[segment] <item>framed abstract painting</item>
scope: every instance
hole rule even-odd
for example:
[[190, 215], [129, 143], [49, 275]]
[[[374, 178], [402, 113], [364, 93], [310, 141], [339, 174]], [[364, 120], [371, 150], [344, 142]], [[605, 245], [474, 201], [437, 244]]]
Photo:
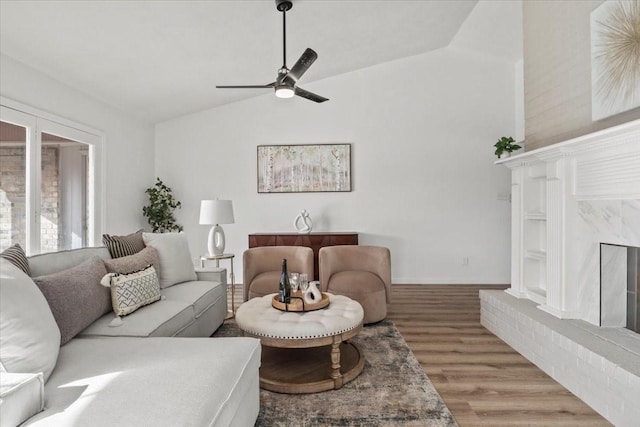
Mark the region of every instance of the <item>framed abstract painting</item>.
[[257, 147], [257, 181], [258, 193], [289, 193], [312, 192], [351, 192], [351, 144], [308, 144], [306, 145], [262, 145]]

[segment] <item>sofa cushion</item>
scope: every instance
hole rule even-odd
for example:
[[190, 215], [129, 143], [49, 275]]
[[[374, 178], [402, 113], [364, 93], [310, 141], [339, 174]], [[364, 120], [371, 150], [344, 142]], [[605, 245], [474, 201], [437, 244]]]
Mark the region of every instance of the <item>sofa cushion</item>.
[[5, 259], [0, 259], [0, 337], [0, 370], [12, 373], [34, 373], [43, 372], [45, 381], [49, 376], [55, 366], [60, 346], [60, 332], [50, 308], [45, 298], [33, 281], [21, 270]]
[[103, 262], [99, 257], [94, 257], [77, 266], [51, 275], [37, 277], [33, 279], [48, 302], [61, 334], [61, 346], [66, 343], [82, 330], [105, 314], [112, 310], [110, 294], [109, 289], [101, 286], [100, 282], [107, 272]]
[[193, 263], [191, 257], [186, 236], [182, 233], [143, 233], [143, 238], [146, 245], [154, 247], [157, 250], [160, 262], [159, 279], [160, 277], [160, 287], [165, 288], [180, 283], [197, 279]]
[[221, 300], [226, 300], [226, 285], [205, 281], [192, 281], [183, 283], [177, 286], [173, 286], [163, 290], [162, 293], [170, 300], [177, 300], [184, 301], [192, 305], [194, 310], [195, 318], [199, 318], [202, 313]]
[[27, 275], [31, 275], [28, 260], [24, 251], [20, 245], [16, 243], [3, 251], [0, 255], [0, 258], [6, 259], [26, 273]]
[[42, 373], [33, 374], [15, 373], [0, 373], [0, 427], [11, 426], [15, 426], [20, 424], [44, 409], [44, 381]]
[[149, 265], [153, 265], [157, 273], [159, 270], [159, 259], [157, 251], [152, 247], [147, 247], [136, 254], [112, 259], [105, 259], [104, 263], [108, 273], [122, 273], [126, 274], [142, 270]]
[[191, 302], [176, 300], [168, 297], [134, 312], [123, 318], [119, 326], [112, 326], [115, 317], [113, 313], [103, 316], [80, 333], [81, 336], [140, 337], [173, 337], [192, 324], [195, 320], [194, 310]]
[[[28, 426], [52, 425], [99, 426], [127, 425], [132, 426], [229, 426], [236, 412], [245, 410], [242, 400], [258, 391], [257, 379], [261, 348], [259, 341], [251, 338], [156, 338], [138, 339], [122, 338], [78, 338], [61, 348], [59, 366], [45, 386], [46, 409], [29, 420]], [[253, 393], [247, 393], [247, 384], [251, 384]]]
[[148, 267], [136, 272], [127, 274], [113, 273], [106, 274], [101, 283], [105, 286], [110, 287], [112, 304], [114, 313], [119, 316], [124, 316], [134, 312], [139, 308], [157, 301], [161, 298], [158, 278], [154, 267], [150, 264]]
[[102, 239], [103, 244], [107, 247], [112, 258], [118, 258], [133, 255], [144, 249], [145, 245], [142, 236], [143, 229], [140, 229], [134, 233], [124, 236], [103, 234]]
[[104, 247], [87, 247], [78, 249], [66, 250], [35, 255], [28, 258], [32, 277], [48, 275], [62, 271], [76, 266], [96, 256], [102, 259], [110, 259], [109, 251]]

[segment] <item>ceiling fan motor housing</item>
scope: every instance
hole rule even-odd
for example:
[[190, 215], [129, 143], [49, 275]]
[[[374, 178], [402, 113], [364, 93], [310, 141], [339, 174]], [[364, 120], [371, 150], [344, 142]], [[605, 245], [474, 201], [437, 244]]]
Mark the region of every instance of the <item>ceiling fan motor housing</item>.
[[292, 1], [286, 0], [276, 0], [276, 6], [278, 11], [285, 12], [291, 9], [292, 7]]

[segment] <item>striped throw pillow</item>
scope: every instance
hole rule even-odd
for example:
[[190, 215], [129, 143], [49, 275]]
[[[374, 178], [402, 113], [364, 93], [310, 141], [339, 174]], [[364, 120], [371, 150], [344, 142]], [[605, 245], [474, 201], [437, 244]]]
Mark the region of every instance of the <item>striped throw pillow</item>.
[[0, 252], [0, 257], [5, 258], [28, 275], [31, 276], [28, 260], [24, 251], [19, 244], [16, 243], [1, 253]]
[[145, 248], [145, 245], [142, 236], [142, 229], [134, 233], [124, 236], [119, 236], [103, 234], [102, 239], [103, 243], [108, 249], [112, 258], [118, 258], [133, 255], [139, 252]]

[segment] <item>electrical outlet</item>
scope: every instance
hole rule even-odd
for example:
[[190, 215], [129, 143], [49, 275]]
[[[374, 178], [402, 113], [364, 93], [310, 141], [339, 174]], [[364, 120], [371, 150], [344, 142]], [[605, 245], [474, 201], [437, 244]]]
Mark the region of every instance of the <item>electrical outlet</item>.
[[463, 257], [462, 261], [462, 265], [464, 266], [468, 266], [469, 264], [469, 257], [465, 257], [467, 256]]

